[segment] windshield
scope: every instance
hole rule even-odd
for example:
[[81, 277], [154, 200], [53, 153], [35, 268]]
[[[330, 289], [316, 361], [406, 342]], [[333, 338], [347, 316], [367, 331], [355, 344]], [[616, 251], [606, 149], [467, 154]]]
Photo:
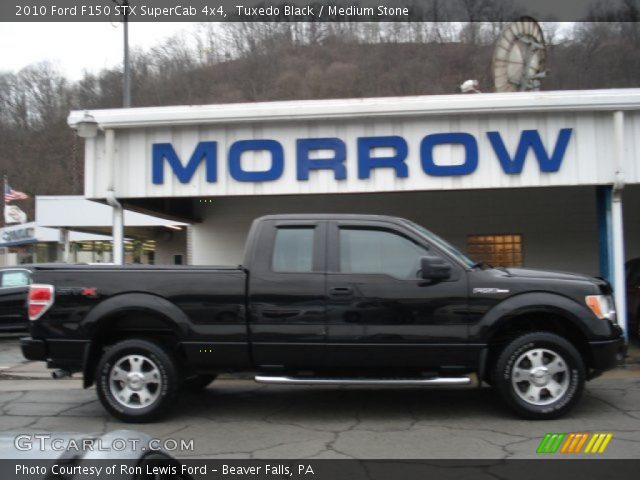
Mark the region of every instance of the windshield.
[[467, 267], [473, 267], [476, 263], [452, 245], [437, 235], [425, 228], [411, 221], [406, 221], [409, 225], [418, 231], [432, 243], [460, 261]]

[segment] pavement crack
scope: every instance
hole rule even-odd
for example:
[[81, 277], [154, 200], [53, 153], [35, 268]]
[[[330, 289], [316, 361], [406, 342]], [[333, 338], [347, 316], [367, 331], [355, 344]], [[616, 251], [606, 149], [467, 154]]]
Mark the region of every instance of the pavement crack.
[[619, 407], [613, 403], [602, 398], [594, 395], [590, 395], [592, 398], [605, 404], [617, 411], [630, 418], [637, 420], [638, 418], [633, 415], [629, 412]]

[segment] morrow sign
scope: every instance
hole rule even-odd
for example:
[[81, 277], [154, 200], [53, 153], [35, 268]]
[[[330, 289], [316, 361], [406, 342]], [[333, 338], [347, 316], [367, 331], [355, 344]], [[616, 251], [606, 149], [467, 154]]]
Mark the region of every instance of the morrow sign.
[[[369, 179], [373, 170], [382, 168], [394, 170], [396, 178], [406, 178], [412, 175], [406, 162], [410, 148], [418, 148], [421, 168], [424, 174], [436, 177], [450, 177], [471, 175], [477, 168], [480, 160], [479, 155], [478, 140], [473, 134], [466, 132], [431, 133], [423, 137], [418, 145], [414, 147], [402, 136], [361, 136], [356, 139], [357, 175], [359, 179]], [[573, 128], [561, 128], [551, 145], [545, 145], [538, 130], [521, 130], [517, 147], [510, 152], [498, 130], [485, 132], [493, 153], [503, 172], [508, 175], [518, 175], [522, 173], [527, 155], [532, 152], [542, 172], [551, 173], [559, 171], [573, 132]], [[268, 182], [278, 180], [283, 174], [286, 160], [282, 143], [274, 139], [242, 139], [234, 142], [230, 145], [226, 159], [230, 176], [238, 182]], [[197, 144], [187, 162], [179, 157], [171, 143], [152, 143], [151, 167], [153, 185], [163, 185], [166, 180], [165, 164], [179, 182], [185, 184], [191, 182], [199, 166], [203, 163], [206, 183], [218, 182], [218, 141], [202, 141]], [[347, 143], [338, 137], [317, 138], [299, 138], [295, 140], [296, 177], [298, 181], [308, 181], [313, 170], [331, 170], [335, 180], [346, 180]], [[461, 163], [453, 165], [437, 164], [434, 152], [437, 146], [462, 146], [464, 153]], [[270, 159], [268, 168], [263, 170], [246, 170], [242, 164], [243, 154], [251, 152], [267, 152]], [[375, 154], [380, 148], [394, 153], [384, 155]], [[320, 152], [324, 152], [325, 158], [314, 158]]]

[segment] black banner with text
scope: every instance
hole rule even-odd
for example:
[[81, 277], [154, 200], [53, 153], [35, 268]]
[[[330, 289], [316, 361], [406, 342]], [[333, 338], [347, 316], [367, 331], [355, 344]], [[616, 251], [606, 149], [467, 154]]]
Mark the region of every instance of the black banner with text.
[[0, 4], [0, 22], [111, 22], [126, 19], [132, 22], [360, 22], [508, 22], [525, 15], [534, 17], [539, 21], [569, 22], [574, 21], [615, 21], [632, 22], [638, 19], [640, 6], [633, 0], [538, 0], [534, 2], [527, 0], [287, 0], [36, 0], [3, 0]]
[[271, 479], [357, 480], [386, 480], [391, 479], [414, 480], [481, 479], [554, 480], [565, 480], [573, 478], [584, 480], [624, 480], [636, 478], [640, 464], [640, 460], [554, 459], [543, 458], [527, 460], [197, 460], [193, 459], [177, 460], [153, 456], [142, 460], [76, 460], [72, 458], [49, 460], [0, 460], [0, 478], [30, 480], [53, 479], [77, 480], [90, 478], [97, 480], [133, 480], [149, 478], [160, 478], [165, 480], [242, 479], [260, 480]]

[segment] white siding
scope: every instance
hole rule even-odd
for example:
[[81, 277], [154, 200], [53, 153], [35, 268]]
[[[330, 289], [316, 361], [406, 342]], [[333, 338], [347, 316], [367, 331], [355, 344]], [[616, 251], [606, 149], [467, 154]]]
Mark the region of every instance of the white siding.
[[[612, 112], [588, 111], [569, 112], [554, 111], [545, 113], [493, 113], [363, 119], [359, 118], [345, 119], [270, 122], [268, 118], [250, 123], [210, 124], [183, 126], [167, 126], [116, 130], [116, 195], [120, 198], [151, 197], [184, 197], [375, 192], [398, 191], [423, 191], [589, 185], [612, 183], [614, 179]], [[421, 139], [430, 133], [469, 132], [477, 139], [479, 150], [479, 163], [474, 173], [462, 176], [435, 177], [426, 174], [422, 169], [419, 150]], [[560, 171], [551, 173], [541, 172], [534, 155], [530, 150], [521, 174], [509, 175], [504, 173], [486, 135], [488, 131], [499, 131], [509, 152], [513, 154], [522, 130], [537, 129], [548, 151], [552, 151], [561, 128], [572, 128], [573, 132]], [[264, 182], [238, 182], [230, 176], [227, 166], [227, 153], [232, 142], [244, 139], [275, 139], [283, 145], [285, 160], [284, 172], [278, 180]], [[151, 181], [151, 153], [153, 143], [171, 143], [182, 162], [187, 163], [199, 141], [216, 141], [218, 156], [218, 182], [207, 184], [202, 162], [190, 183], [180, 184], [165, 161], [165, 184], [155, 186]], [[295, 139], [310, 137], [337, 137], [345, 142], [347, 149], [347, 180], [335, 180], [332, 171], [311, 171], [309, 181], [297, 181]], [[406, 163], [409, 170], [409, 178], [397, 178], [393, 169], [375, 169], [369, 179], [357, 179], [357, 138], [364, 136], [400, 135], [408, 142], [409, 151]], [[87, 142], [86, 196], [90, 198], [104, 198], [109, 185], [109, 174], [104, 156], [104, 138], [101, 134], [97, 139]], [[640, 183], [640, 146], [636, 139], [640, 134], [640, 112], [626, 111], [624, 180], [629, 183]], [[439, 146], [434, 150], [436, 164], [453, 165], [461, 163], [463, 150], [460, 146]], [[271, 163], [265, 152], [246, 152], [242, 162], [244, 170], [266, 170]]]

